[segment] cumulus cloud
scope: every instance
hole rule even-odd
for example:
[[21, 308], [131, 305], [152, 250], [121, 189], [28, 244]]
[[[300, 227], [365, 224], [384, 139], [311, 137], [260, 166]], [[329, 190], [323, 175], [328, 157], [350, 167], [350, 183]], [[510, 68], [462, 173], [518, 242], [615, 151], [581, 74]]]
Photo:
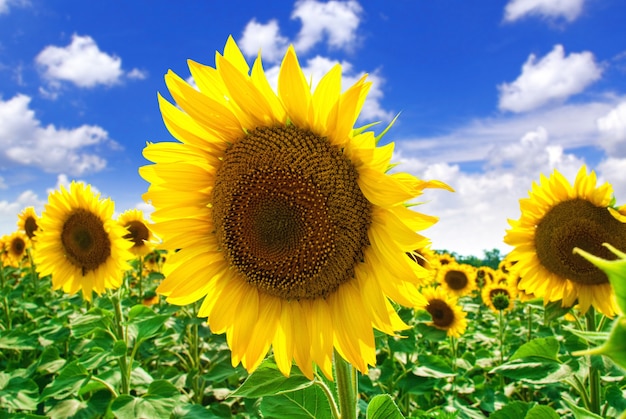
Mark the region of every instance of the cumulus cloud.
[[454, 193], [441, 190], [426, 190], [420, 198], [424, 205], [417, 207], [419, 211], [440, 217], [438, 223], [423, 233], [432, 240], [434, 249], [444, 249], [453, 250], [463, 255], [482, 256], [484, 250], [498, 249], [505, 254], [512, 249], [502, 241], [508, 226], [507, 220], [520, 218], [519, 199], [527, 197], [533, 181], [538, 181], [541, 173], [548, 175], [556, 168], [572, 182], [584, 161], [572, 154], [564, 152], [562, 147], [550, 143], [549, 134], [545, 128], [539, 127], [522, 136], [518, 141], [502, 149], [493, 150], [486, 165], [486, 170], [479, 172], [467, 172], [462, 170], [459, 165], [448, 163], [427, 163], [410, 156], [399, 154], [395, 160], [402, 163], [395, 169], [412, 173], [423, 179], [437, 179], [445, 182], [455, 189]]
[[598, 129], [601, 134], [601, 139], [600, 144], [607, 152], [616, 157], [626, 157], [626, 101], [623, 101], [608, 113], [597, 120], [597, 125]]
[[584, 0], [510, 0], [506, 6], [504, 20], [511, 22], [529, 16], [537, 16], [550, 19], [559, 18], [563, 18], [567, 21], [572, 22], [581, 14], [584, 2]]
[[307, 51], [320, 42], [326, 37], [327, 42], [330, 47], [340, 49], [351, 49], [357, 38], [356, 31], [360, 23], [362, 9], [358, 2], [351, 0], [346, 2], [333, 0], [326, 2], [320, 2], [313, 0], [301, 0], [296, 3], [291, 17], [300, 19], [302, 26], [295, 41], [295, 46], [298, 51]]
[[263, 60], [269, 62], [275, 62], [281, 59], [289, 43], [289, 39], [280, 35], [279, 23], [274, 19], [265, 24], [257, 22], [256, 19], [252, 19], [246, 26], [244, 30], [241, 39], [237, 42], [243, 53], [248, 56], [255, 56], [261, 50]]
[[577, 53], [571, 53], [565, 57], [563, 45], [555, 45], [552, 51], [545, 56], [538, 60], [535, 54], [531, 54], [522, 67], [522, 73], [516, 80], [510, 83], [504, 83], [498, 86], [499, 94], [499, 109], [515, 112], [525, 112], [553, 102], [562, 101], [573, 95], [581, 92], [589, 85], [601, 77], [602, 69], [595, 61], [592, 53], [588, 51]]
[[25, 6], [29, 4], [27, 0], [0, 0], [0, 15], [9, 13], [10, 7], [15, 6]]
[[[61, 82], [69, 82], [81, 88], [92, 88], [99, 85], [111, 86], [120, 83], [124, 74], [121, 57], [108, 54], [100, 50], [94, 39], [89, 36], [81, 36], [74, 34], [69, 45], [62, 47], [51, 45], [44, 48], [35, 58], [35, 62], [42, 70], [43, 77], [47, 79], [53, 88], [58, 88]], [[132, 69], [127, 77], [137, 79], [145, 78], [145, 73], [137, 69]]]
[[108, 133], [101, 127], [93, 125], [83, 125], [73, 129], [59, 128], [53, 125], [42, 126], [40, 121], [36, 117], [34, 111], [29, 108], [31, 98], [23, 94], [19, 94], [6, 101], [0, 100], [0, 162], [10, 163], [36, 167], [48, 172], [66, 172], [77, 175], [85, 173], [101, 171], [106, 165], [106, 160], [94, 153], [87, 151], [90, 147], [101, 144], [114, 144], [108, 137]]

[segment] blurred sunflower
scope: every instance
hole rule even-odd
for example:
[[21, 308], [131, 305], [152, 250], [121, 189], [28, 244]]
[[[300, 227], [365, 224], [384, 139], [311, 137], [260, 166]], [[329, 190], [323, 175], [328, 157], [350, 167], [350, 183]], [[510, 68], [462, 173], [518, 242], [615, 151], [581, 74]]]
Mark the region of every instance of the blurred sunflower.
[[30, 247], [30, 241], [26, 235], [20, 231], [18, 231], [4, 237], [5, 257], [5, 265], [16, 267], [20, 267], [27, 255], [27, 252]]
[[470, 265], [453, 262], [440, 267], [437, 273], [436, 282], [441, 285], [446, 292], [457, 297], [460, 297], [468, 295], [476, 289], [476, 275], [475, 268]]
[[482, 288], [487, 284], [493, 281], [497, 272], [492, 268], [488, 266], [482, 266], [475, 269], [475, 278], [477, 287]]
[[133, 257], [128, 250], [133, 244], [122, 237], [128, 232], [111, 218], [114, 210], [114, 203], [109, 199], [99, 201], [99, 195], [92, 192], [90, 185], [72, 182], [68, 190], [62, 185], [59, 190], [51, 192], [40, 220], [41, 231], [37, 235], [37, 251], [34, 256], [37, 269], [41, 276], [51, 274], [53, 289], [63, 288], [66, 293], [73, 294], [81, 290], [84, 298], [90, 301], [92, 297], [92, 290], [101, 295], [106, 289], [115, 289], [121, 285], [123, 273], [129, 267], [127, 263]]
[[313, 364], [317, 364], [328, 378], [332, 377], [333, 350], [363, 373], [376, 362], [373, 327], [390, 334], [405, 327], [388, 300], [410, 307], [425, 301], [418, 291], [419, 275], [425, 275], [424, 269], [407, 258], [406, 253], [428, 245], [428, 240], [415, 232], [431, 226], [437, 219], [411, 210], [403, 204], [419, 196], [425, 187], [450, 188], [438, 181], [425, 182], [405, 173], [387, 174], [394, 145], [375, 147], [379, 138], [365, 128], [353, 129], [371, 84], [363, 77], [341, 94], [341, 67], [337, 64], [319, 82], [312, 93], [292, 46], [287, 50], [279, 70], [277, 95], [270, 87], [259, 55], [251, 70], [235, 41], [229, 36], [223, 55], [217, 52], [215, 68], [188, 61], [197, 90], [171, 71], [164, 78], [177, 107], [158, 96], [166, 127], [181, 143], [148, 144], [143, 155], [155, 164], [140, 168], [140, 173], [151, 185], [143, 198], [154, 205], [154, 230], [171, 253], [164, 268], [166, 278], [157, 289], [171, 304], [186, 305], [205, 297], [198, 315], [207, 319], [213, 333], [225, 333], [234, 365], [241, 363], [250, 373], [260, 364], [271, 346], [280, 372], [289, 375], [293, 359], [307, 377], [313, 378]]
[[507, 231], [504, 241], [515, 248], [507, 255], [518, 262], [515, 267], [521, 277], [519, 288], [538, 297], [543, 297], [545, 302], [562, 300], [562, 307], [572, 307], [577, 301], [581, 311], [585, 313], [591, 305], [610, 318], [615, 315], [617, 308], [606, 274], [579, 255], [572, 252], [575, 246], [610, 261], [616, 257], [602, 243], [609, 242], [622, 251], [626, 250], [626, 225], [618, 220], [609, 209], [612, 202], [613, 188], [608, 182], [596, 188], [596, 175], [593, 171], [588, 175], [584, 165], [579, 171], [573, 186], [556, 169], [549, 179], [542, 175], [540, 185], [534, 182], [528, 198], [520, 200], [521, 216], [519, 220], [508, 220], [512, 228]]
[[39, 229], [38, 220], [39, 218], [34, 208], [35, 207], [25, 207], [18, 215], [18, 219], [17, 224], [19, 229], [25, 233], [30, 240], [33, 240], [36, 234]]
[[429, 287], [421, 289], [422, 294], [426, 300], [426, 304], [420, 304], [415, 308], [426, 310], [431, 315], [432, 321], [431, 325], [439, 329], [446, 331], [448, 336], [459, 338], [465, 331], [467, 327], [467, 313], [463, 311], [461, 306], [459, 306], [456, 298], [450, 295], [441, 287]]
[[484, 303], [487, 306], [494, 312], [505, 311], [509, 311], [513, 309], [515, 300], [517, 296], [517, 289], [506, 281], [495, 281], [488, 284], [481, 290], [481, 296]]
[[452, 263], [456, 263], [456, 262], [455, 258], [451, 255], [447, 253], [436, 254], [436, 261], [439, 266], [444, 266]]
[[151, 230], [149, 222], [145, 219], [142, 211], [137, 209], [131, 209], [124, 212], [118, 217], [117, 222], [127, 230], [127, 234], [124, 235], [124, 238], [132, 242], [132, 246], [129, 250], [136, 256], [143, 257], [152, 251], [155, 245], [155, 237]]

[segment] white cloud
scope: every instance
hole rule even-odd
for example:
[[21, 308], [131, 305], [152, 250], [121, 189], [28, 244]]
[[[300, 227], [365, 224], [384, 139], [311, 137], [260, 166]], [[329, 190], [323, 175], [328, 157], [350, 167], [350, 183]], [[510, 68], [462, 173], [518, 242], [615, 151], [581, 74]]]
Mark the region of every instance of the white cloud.
[[26, 190], [19, 195], [14, 201], [0, 200], [0, 235], [9, 234], [17, 230], [17, 223], [18, 219], [17, 215], [25, 208], [29, 206], [33, 206], [38, 214], [41, 214], [46, 201], [41, 200], [32, 190]]
[[597, 119], [597, 127], [601, 134], [601, 138], [600, 145], [609, 153], [614, 156], [621, 157], [626, 157], [626, 101], [623, 101], [606, 115]]
[[[486, 160], [492, 154], [494, 149], [502, 149], [509, 145], [518, 143], [520, 138], [542, 126], [549, 134], [551, 144], [567, 149], [588, 146], [598, 146], [598, 134], [597, 120], [611, 111], [622, 98], [606, 98], [605, 100], [580, 104], [564, 105], [548, 109], [520, 114], [501, 115], [496, 117], [477, 119], [466, 124], [452, 129], [448, 132], [438, 136], [409, 138], [394, 138], [394, 129], [386, 137], [397, 142], [396, 148], [406, 155], [414, 154], [419, 156], [422, 161], [429, 164], [443, 162], [454, 163], [480, 161]], [[402, 114], [397, 123], [402, 124]]]
[[8, 14], [11, 6], [25, 6], [29, 4], [30, 3], [26, 0], [0, 0], [0, 15], [4, 14]]
[[328, 45], [333, 48], [342, 49], [351, 49], [357, 39], [356, 31], [360, 23], [362, 9], [358, 2], [351, 0], [346, 2], [333, 0], [326, 2], [320, 2], [313, 0], [300, 0], [295, 5], [292, 18], [299, 18], [303, 24], [295, 42], [295, 46], [298, 51], [306, 52], [326, 37]]
[[93, 125], [83, 125], [74, 129], [58, 128], [51, 124], [43, 127], [29, 106], [31, 98], [25, 95], [19, 94], [6, 101], [0, 100], [0, 161], [8, 162], [37, 167], [47, 172], [66, 172], [78, 175], [85, 173], [101, 171], [106, 165], [106, 160], [95, 154], [83, 150], [92, 146], [105, 143], [114, 143], [108, 138], [108, 134], [103, 128]]
[[134, 68], [126, 74], [126, 78], [137, 80], [141, 80], [146, 79], [148, 75], [147, 71], [141, 70], [137, 68]]
[[246, 25], [241, 38], [238, 43], [243, 53], [248, 56], [255, 56], [261, 50], [263, 60], [269, 62], [278, 62], [283, 56], [289, 43], [288, 38], [281, 36], [278, 21], [272, 20], [266, 24], [258, 23], [254, 18]]
[[[35, 58], [36, 64], [42, 69], [43, 77], [48, 80], [50, 89], [54, 92], [61, 88], [61, 82], [69, 82], [81, 88], [92, 88], [99, 85], [111, 86], [120, 83], [125, 73], [122, 67], [122, 58], [101, 51], [94, 39], [89, 36], [80, 36], [74, 33], [70, 44], [64, 47], [50, 45], [44, 48]], [[128, 79], [146, 79], [147, 72], [135, 68], [125, 74]]]
[[570, 22], [575, 20], [581, 14], [583, 6], [584, 0], [510, 0], [505, 9], [505, 21], [515, 21], [527, 16], [538, 16], [546, 18], [557, 18], [561, 17]]
[[563, 45], [555, 45], [552, 51], [538, 61], [534, 54], [530, 55], [523, 66], [521, 75], [514, 81], [510, 83], [503, 83], [497, 87], [500, 92], [499, 109], [515, 112], [525, 112], [553, 102], [562, 101], [573, 95], [581, 92], [589, 85], [600, 78], [602, 73], [601, 67], [595, 63], [594, 57], [591, 52], [571, 53], [565, 57]]
[[439, 163], [426, 164], [418, 158], [401, 155], [393, 160], [402, 162], [396, 170], [410, 172], [423, 179], [437, 179], [445, 182], [455, 189], [454, 193], [436, 189], [426, 190], [420, 200], [424, 205], [417, 207], [418, 211], [439, 217], [439, 222], [434, 226], [423, 233], [432, 240], [434, 249], [447, 249], [463, 255], [483, 256], [483, 251], [498, 247], [504, 254], [512, 249], [502, 241], [508, 226], [507, 219], [516, 219], [520, 216], [519, 199], [527, 197], [533, 181], [538, 181], [540, 173], [550, 175], [555, 167], [572, 182], [584, 161], [571, 154], [565, 153], [561, 147], [549, 144], [549, 135], [544, 127], [527, 133], [517, 142], [504, 149], [492, 152], [486, 171], [478, 173], [463, 172], [457, 164]]

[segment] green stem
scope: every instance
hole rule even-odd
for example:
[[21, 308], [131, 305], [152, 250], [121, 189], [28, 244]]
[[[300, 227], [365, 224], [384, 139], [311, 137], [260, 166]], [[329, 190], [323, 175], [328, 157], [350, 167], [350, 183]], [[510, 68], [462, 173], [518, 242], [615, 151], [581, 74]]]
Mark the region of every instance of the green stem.
[[138, 258], [138, 265], [137, 272], [138, 282], [139, 296], [140, 302], [143, 298], [143, 289], [142, 285], [143, 279], [143, 259], [140, 255]]
[[93, 380], [102, 384], [110, 391], [113, 396], [114, 399], [118, 397], [118, 395], [114, 388], [108, 383], [105, 381], [97, 377], [92, 375], [90, 378]]
[[500, 364], [504, 363], [504, 325], [503, 310], [499, 310], [499, 339], [500, 343], [499, 347], [500, 351]]
[[[600, 415], [600, 372], [591, 360], [592, 356], [590, 356], [589, 363], [589, 385], [590, 411], [596, 414]], [[586, 323], [588, 331], [596, 331], [595, 314], [595, 309], [591, 306], [586, 315]]]
[[198, 304], [197, 302], [193, 304], [193, 322], [191, 328], [191, 353], [193, 365], [197, 372], [194, 382], [194, 398], [196, 399], [196, 403], [201, 405], [203, 401], [203, 395], [204, 391], [202, 377], [203, 374], [202, 365], [200, 358], [200, 353], [199, 348], [200, 344], [199, 333], [199, 326], [197, 320]]
[[[3, 305], [5, 310], [6, 322], [6, 330], [12, 330], [12, 323], [11, 312], [8, 300], [5, 294], [3, 297]], [[4, 295], [5, 282], [4, 267], [0, 266], [0, 290]]]
[[357, 389], [356, 370], [335, 351], [333, 360], [340, 413], [340, 419], [357, 419], [357, 403], [356, 399], [357, 393]]
[[528, 335], [527, 340], [529, 343], [532, 339], [532, 326], [533, 322], [532, 319], [533, 313], [531, 304], [527, 304], [528, 310], [528, 320], [527, 329]]
[[[115, 330], [118, 340], [123, 340], [127, 349], [128, 345], [128, 340], [127, 335], [123, 326], [123, 318], [120, 295], [122, 287], [118, 291], [113, 293], [111, 297], [114, 309], [115, 323]], [[118, 362], [121, 374], [121, 394], [130, 394], [130, 370], [127, 355], [127, 351], [125, 351], [123, 355], [119, 357]]]

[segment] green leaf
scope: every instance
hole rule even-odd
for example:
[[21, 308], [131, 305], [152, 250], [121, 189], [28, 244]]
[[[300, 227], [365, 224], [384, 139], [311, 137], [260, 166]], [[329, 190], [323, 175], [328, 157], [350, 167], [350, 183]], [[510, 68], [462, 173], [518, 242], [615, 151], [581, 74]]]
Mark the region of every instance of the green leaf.
[[170, 417], [172, 411], [178, 403], [180, 396], [179, 392], [172, 384], [165, 380], [155, 380], [149, 385], [148, 392], [141, 397], [135, 397], [128, 395], [122, 395], [115, 399], [111, 405], [111, 409], [117, 418], [122, 419], [149, 418], [157, 419], [162, 418], [166, 419]]
[[261, 364], [246, 380], [240, 387], [231, 394], [231, 396], [236, 396], [253, 398], [269, 396], [296, 391], [310, 386], [314, 383], [306, 377], [296, 368], [292, 368], [290, 377], [286, 377], [279, 371], [277, 366], [272, 358], [266, 358]]
[[188, 403], [183, 405], [177, 405], [172, 412], [171, 419], [222, 419], [226, 418], [230, 419], [232, 416], [229, 408], [226, 405], [227, 415], [219, 415], [214, 412], [215, 404], [210, 407], [200, 406], [200, 405]]
[[84, 314], [77, 314], [70, 322], [70, 328], [74, 337], [79, 338], [85, 337], [93, 333], [97, 330], [107, 329], [110, 324], [111, 313], [98, 307], [94, 307]]
[[381, 394], [372, 398], [368, 405], [367, 412], [367, 419], [403, 419], [404, 417], [391, 397], [387, 394]]
[[263, 397], [260, 404], [260, 410], [264, 418], [274, 418], [297, 419], [301, 418], [316, 419], [332, 418], [330, 404], [324, 392], [316, 385], [301, 388], [298, 390], [271, 396]]
[[617, 365], [626, 370], [626, 316], [622, 316], [617, 318], [614, 322], [612, 329], [608, 338], [601, 346], [584, 351], [575, 352], [572, 354], [576, 356], [585, 355], [604, 355], [612, 359]]
[[81, 387], [89, 382], [91, 376], [87, 370], [77, 361], [73, 361], [60, 370], [59, 375], [49, 384], [45, 387], [41, 395], [41, 402], [51, 397], [59, 399], [65, 398], [71, 395], [77, 394]]
[[54, 418], [90, 419], [94, 419], [102, 417], [107, 410], [112, 397], [111, 393], [107, 390], [105, 390], [96, 392], [88, 401], [82, 401], [74, 399], [64, 400], [52, 407], [47, 413], [49, 417]]
[[52, 374], [56, 372], [65, 365], [66, 361], [60, 358], [59, 350], [55, 347], [47, 347], [43, 352], [39, 358], [39, 363], [37, 367], [37, 371], [47, 374]]
[[508, 362], [497, 367], [491, 370], [491, 373], [496, 373], [515, 380], [540, 380], [547, 377], [559, 369], [560, 365], [557, 363], [551, 361], [541, 362], [530, 362], [514, 361], [512, 362]]
[[575, 419], [602, 419], [602, 417], [591, 412], [584, 408], [578, 406], [572, 401], [567, 398], [563, 398], [563, 399], [570, 409]]
[[514, 354], [509, 359], [510, 362], [516, 359], [531, 358], [547, 359], [552, 361], [559, 362], [558, 355], [560, 346], [557, 340], [551, 336], [547, 338], [538, 338], [524, 344], [516, 350]]
[[524, 419], [559, 419], [560, 416], [555, 410], [548, 406], [539, 405], [535, 405], [527, 414]]
[[550, 302], [544, 306], [544, 322], [547, 326], [549, 324], [554, 320], [560, 318], [566, 314], [571, 310], [571, 307], [562, 307], [562, 300]]
[[35, 350], [40, 346], [35, 335], [29, 333], [25, 333], [18, 329], [0, 332], [0, 349], [5, 350], [13, 350], [17, 351], [26, 350]]
[[514, 401], [509, 403], [490, 415], [490, 419], [525, 419], [526, 415], [530, 408], [530, 404], [525, 402], [518, 401]]
[[39, 389], [37, 385], [33, 380], [17, 376], [12, 377], [8, 374], [4, 373], [0, 373], [0, 406], [16, 410], [36, 410], [39, 396]]
[[136, 333], [136, 341], [141, 342], [154, 336], [157, 335], [164, 324], [170, 317], [169, 315], [157, 315], [151, 308], [141, 305], [136, 305], [130, 309], [128, 319], [129, 327], [134, 329]]
[[607, 387], [605, 391], [605, 399], [609, 405], [615, 409], [619, 412], [626, 412], [626, 395], [618, 386], [613, 384]]
[[419, 355], [418, 360], [418, 364], [419, 366], [413, 369], [413, 374], [423, 377], [442, 378], [455, 376], [456, 374], [449, 364], [447, 360], [437, 355]]

